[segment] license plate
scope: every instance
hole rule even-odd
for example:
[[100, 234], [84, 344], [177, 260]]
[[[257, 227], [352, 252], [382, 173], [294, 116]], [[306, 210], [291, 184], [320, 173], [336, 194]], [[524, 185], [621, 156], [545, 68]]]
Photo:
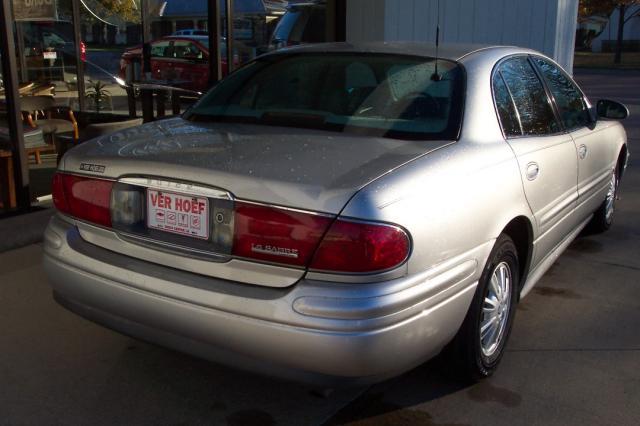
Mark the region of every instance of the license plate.
[[150, 228], [191, 237], [202, 239], [208, 239], [209, 235], [209, 200], [203, 197], [199, 197], [149, 189], [147, 192], [147, 226]]

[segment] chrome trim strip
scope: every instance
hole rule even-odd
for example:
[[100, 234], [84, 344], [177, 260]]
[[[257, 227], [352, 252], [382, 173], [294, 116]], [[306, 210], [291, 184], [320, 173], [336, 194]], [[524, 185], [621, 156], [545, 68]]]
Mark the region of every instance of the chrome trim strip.
[[188, 182], [173, 181], [149, 177], [126, 177], [118, 179], [118, 182], [162, 191], [176, 192], [176, 193], [200, 196], [219, 199], [234, 200], [232, 194], [227, 191], [219, 189], [195, 184]]
[[249, 204], [259, 206], [273, 208], [299, 213], [320, 216], [330, 218], [334, 218], [338, 216], [335, 214], [326, 213], [307, 210], [300, 209], [278, 205], [269, 203], [252, 201], [244, 199], [236, 199], [234, 200], [240, 203]]
[[95, 173], [97, 172], [83, 171], [78, 172], [76, 171], [67, 171], [60, 169], [55, 172], [64, 175], [70, 175], [88, 179], [92, 179], [99, 180], [115, 182], [117, 181], [117, 179], [99, 174], [89, 174], [91, 173]]

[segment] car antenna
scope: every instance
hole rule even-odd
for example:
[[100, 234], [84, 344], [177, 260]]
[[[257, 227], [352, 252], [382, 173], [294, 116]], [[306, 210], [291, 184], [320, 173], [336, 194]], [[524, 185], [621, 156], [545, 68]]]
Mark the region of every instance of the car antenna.
[[439, 25], [440, 15], [439, 10], [440, 12], [440, 0], [437, 0], [437, 22], [436, 31], [435, 48], [436, 46], [435, 53], [435, 68], [434, 72], [431, 77], [431, 81], [440, 81], [441, 77], [438, 73], [438, 61], [439, 39], [439, 35], [440, 29]]

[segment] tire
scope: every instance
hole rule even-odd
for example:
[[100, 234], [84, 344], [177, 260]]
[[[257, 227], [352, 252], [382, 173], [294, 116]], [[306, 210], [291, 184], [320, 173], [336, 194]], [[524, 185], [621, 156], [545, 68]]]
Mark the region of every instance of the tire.
[[[515, 244], [508, 235], [502, 234], [498, 238], [486, 264], [479, 282], [471, 305], [463, 323], [453, 342], [453, 347], [455, 355], [465, 377], [475, 381], [491, 376], [500, 362], [513, 324], [520, 287], [519, 266], [517, 251]], [[501, 298], [498, 290], [508, 293], [507, 297]], [[491, 280], [495, 277], [500, 285], [495, 287], [496, 280]]]
[[588, 228], [593, 233], [601, 233], [607, 231], [613, 223], [616, 201], [618, 196], [619, 180], [619, 171], [617, 166], [612, 173], [607, 193], [603, 202], [597, 210], [596, 210]]

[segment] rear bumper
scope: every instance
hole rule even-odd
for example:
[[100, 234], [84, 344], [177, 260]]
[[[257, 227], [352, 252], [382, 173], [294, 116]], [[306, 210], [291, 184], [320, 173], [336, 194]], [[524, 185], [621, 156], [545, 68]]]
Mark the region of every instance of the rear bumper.
[[[429, 278], [360, 285], [322, 283], [303, 280], [288, 289], [263, 288], [205, 277], [126, 257], [90, 244], [81, 239], [75, 226], [54, 216], [45, 234], [44, 266], [59, 303], [82, 316], [128, 335], [228, 365], [270, 375], [319, 383], [352, 382], [375, 382], [410, 369], [436, 354], [457, 332], [475, 291], [477, 268], [468, 261]], [[384, 294], [385, 286], [395, 291]]]

